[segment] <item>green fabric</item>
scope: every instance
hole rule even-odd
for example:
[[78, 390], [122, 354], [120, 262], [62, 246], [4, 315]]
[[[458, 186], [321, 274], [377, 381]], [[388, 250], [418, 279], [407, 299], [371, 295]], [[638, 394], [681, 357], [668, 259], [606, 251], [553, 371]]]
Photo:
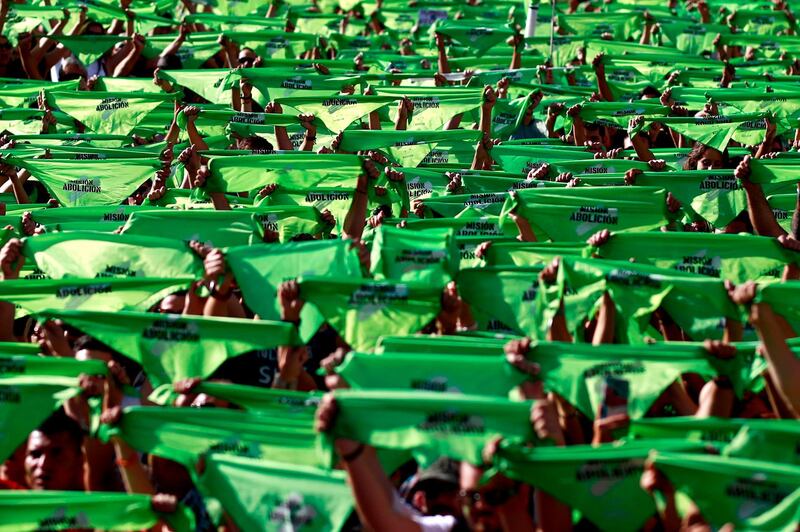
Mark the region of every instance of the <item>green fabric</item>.
[[640, 481], [645, 460], [652, 448], [673, 451], [687, 451], [700, 450], [699, 446], [677, 440], [655, 440], [651, 442], [630, 442], [625, 444], [577, 445], [566, 447], [539, 447], [527, 448], [520, 445], [502, 445], [495, 459], [495, 466], [502, 473], [514, 479], [533, 485], [573, 508], [599, 528], [605, 530], [634, 531], [641, 529], [649, 518], [657, 513], [652, 497], [640, 488]]
[[88, 66], [109, 51], [118, 43], [125, 41], [127, 37], [112, 35], [72, 36], [67, 35], [52, 35], [49, 38], [67, 47], [84, 66]]
[[636, 178], [637, 185], [654, 186], [662, 186], [672, 193], [682, 204], [684, 208], [688, 207], [714, 226], [719, 227], [725, 226], [743, 211], [747, 210], [747, 199], [742, 187], [731, 171], [725, 170], [695, 170], [682, 172], [646, 172]]
[[414, 167], [422, 163], [441, 143], [470, 143], [470, 149], [474, 151], [474, 144], [481, 136], [480, 131], [462, 130], [420, 131], [370, 130], [352, 129], [343, 133], [340, 149], [347, 151], [355, 151], [370, 148], [381, 149], [392, 159], [398, 162], [405, 167]]
[[787, 158], [783, 159], [752, 159], [750, 163], [751, 167], [751, 171], [750, 180], [755, 183], [764, 184], [771, 184], [795, 182], [800, 180], [800, 171], [796, 160], [792, 158]]
[[255, 458], [264, 458], [288, 464], [330, 468], [332, 460], [332, 451], [325, 439], [313, 430], [313, 424], [303, 419], [295, 420], [227, 409], [199, 409], [166, 407], [135, 407], [125, 408], [120, 422], [113, 427], [101, 426], [102, 435], [107, 437], [117, 435], [137, 450], [172, 460], [184, 465], [195, 476], [195, 465], [200, 456], [209, 453], [215, 453]]
[[623, 102], [588, 102], [582, 105], [580, 116], [585, 122], [610, 127], [621, 128], [626, 129], [631, 118], [638, 116], [644, 116], [652, 119], [653, 116], [667, 116], [669, 109], [657, 103], [650, 103], [646, 100], [642, 101], [629, 103]]
[[81, 232], [47, 234], [26, 238], [24, 242], [24, 252], [26, 257], [35, 261], [37, 266], [51, 278], [74, 277], [92, 278], [101, 277], [147, 277], [178, 278], [202, 273], [202, 265], [198, 257], [182, 241], [163, 238]]
[[59, 310], [48, 310], [36, 314], [42, 319], [59, 319], [97, 339], [142, 365], [154, 385], [173, 382], [189, 378], [207, 378], [227, 359], [255, 350], [295, 344], [295, 329], [288, 323], [230, 318], [204, 317], [122, 311], [111, 313], [91, 311]]
[[537, 296], [540, 289], [538, 277], [541, 267], [528, 268], [484, 267], [459, 271], [457, 282], [462, 299], [469, 304], [471, 312], [478, 324], [480, 330], [495, 330], [510, 331], [540, 339], [540, 328], [539, 323], [541, 316], [539, 309], [540, 302]]
[[[422, 87], [377, 87], [376, 92], [380, 96], [406, 97], [410, 99], [414, 106], [413, 110], [409, 117], [408, 125], [411, 130], [440, 130], [453, 117], [480, 107], [482, 100], [482, 89], [462, 88], [453, 89]], [[390, 114], [391, 121], [396, 122], [397, 118], [397, 112], [395, 108]]]
[[[68, 378], [78, 378], [81, 374], [94, 375], [102, 375], [106, 373], [106, 366], [104, 362], [96, 360], [81, 361], [70, 358], [47, 356], [39, 356], [38, 351], [38, 346], [33, 344], [23, 344], [5, 343], [0, 345], [0, 349], [10, 351], [0, 353], [0, 379], [12, 378], [11, 383], [18, 377], [53, 376]], [[17, 354], [22, 353], [32, 349], [35, 353]]]
[[690, 233], [655, 233], [644, 235], [630, 233], [618, 234], [614, 233], [608, 242], [596, 250], [599, 257], [618, 260], [628, 260], [633, 257], [638, 262], [651, 264], [662, 268], [726, 279], [739, 283], [749, 280], [765, 280], [781, 277], [784, 264], [797, 260], [794, 253], [784, 249], [772, 238], [745, 235]]
[[63, 226], [70, 227], [74, 224], [86, 224], [95, 227], [103, 227], [108, 230], [112, 231], [122, 226], [130, 217], [133, 213], [142, 210], [152, 209], [152, 207], [129, 205], [112, 205], [108, 206], [74, 207], [66, 209], [52, 209], [48, 208], [33, 210], [31, 216], [35, 222], [45, 227], [47, 232], [62, 230]]
[[254, 214], [241, 209], [221, 211], [203, 210], [176, 211], [164, 209], [134, 212], [123, 226], [121, 234], [148, 236], [164, 235], [164, 227], [170, 227], [170, 237], [188, 242], [197, 241], [213, 248], [251, 244], [263, 240], [263, 231]]
[[665, 474], [679, 492], [689, 496], [711, 526], [720, 527], [728, 522], [737, 528], [752, 530], [789, 531], [795, 529], [800, 515], [800, 466], [779, 464], [771, 462], [725, 457], [685, 455], [681, 453], [659, 452], [652, 456], [657, 468]]
[[328, 130], [335, 132], [342, 131], [359, 119], [395, 101], [393, 97], [377, 96], [340, 95], [328, 97], [309, 97], [301, 96], [276, 98], [277, 103], [297, 109], [302, 113], [312, 114], [323, 123]]
[[[218, 42], [219, 34], [215, 32], [205, 33], [191, 33], [181, 45], [175, 55], [181, 60], [182, 67], [189, 69], [201, 68], [203, 64], [222, 49]], [[146, 58], [157, 58], [163, 50], [167, 48], [178, 36], [177, 34], [169, 35], [151, 35], [146, 38], [145, 46], [141, 55]]]
[[242, 47], [248, 47], [254, 50], [257, 55], [264, 58], [285, 58], [292, 59], [298, 57], [305, 52], [313, 48], [317, 39], [316, 35], [309, 34], [296, 30], [290, 33], [279, 30], [261, 30], [251, 32], [231, 31], [223, 31], [224, 36]]
[[187, 69], [177, 70], [159, 70], [158, 78], [168, 81], [181, 87], [185, 87], [213, 103], [222, 103], [226, 104], [230, 103], [231, 97], [230, 92], [222, 90], [223, 81], [230, 71], [227, 69]]
[[237, 525], [245, 530], [283, 531], [288, 529], [292, 530], [315, 531], [340, 530], [352, 511], [354, 504], [344, 472], [324, 470], [250, 458], [212, 454], [205, 460], [205, 469], [200, 481], [200, 489], [206, 494], [218, 500]]
[[617, 342], [640, 343], [644, 341], [652, 313], [660, 307], [667, 311], [681, 328], [698, 340], [705, 338], [719, 338], [722, 331], [720, 325], [726, 319], [740, 320], [739, 311], [730, 301], [722, 281], [630, 262], [583, 259], [572, 255], [562, 259], [558, 280], [558, 297], [551, 301], [551, 310], [555, 310], [563, 295], [565, 316], [570, 330], [578, 337], [584, 321], [592, 317], [604, 294], [608, 293], [614, 304], [618, 317], [615, 321]]
[[316, 71], [272, 68], [268, 69], [260, 69], [250, 68], [231, 71], [222, 86], [226, 88], [232, 87], [240, 78], [250, 81], [257, 92], [254, 98], [263, 106], [268, 102], [283, 98], [304, 96], [311, 97], [317, 97], [321, 100], [327, 97], [335, 97], [345, 86], [358, 84], [359, 78], [347, 76], [337, 77], [319, 75]]
[[268, 184], [276, 184], [282, 187], [297, 188], [311, 188], [317, 186], [334, 187], [338, 186], [353, 187], [362, 171], [360, 159], [353, 155], [304, 153], [300, 152], [296, 154], [248, 155], [240, 155], [233, 157], [212, 157], [209, 164], [210, 176], [205, 186], [209, 192], [238, 192], [256, 190]]
[[773, 215], [778, 224], [788, 233], [790, 233], [794, 211], [797, 203], [796, 194], [774, 194], [767, 197], [769, 205], [772, 210]]
[[193, 530], [195, 525], [194, 516], [189, 508], [180, 504], [174, 514], [158, 514], [151, 508], [151, 496], [142, 494], [111, 493], [97, 492], [88, 493], [69, 491], [8, 491], [0, 493], [0, 531], [7, 532], [23, 530], [56, 530], [99, 529], [113, 531], [123, 531], [147, 529], [156, 525], [159, 519], [164, 519], [176, 530]]
[[436, 32], [451, 38], [454, 43], [464, 46], [477, 54], [481, 55], [494, 46], [504, 42], [508, 38], [515, 34], [508, 26], [491, 26], [481, 21], [470, 21], [461, 19], [456, 21], [440, 20], [432, 25], [429, 32], [432, 38]]
[[227, 383], [204, 381], [197, 386], [197, 391], [228, 401], [248, 411], [263, 412], [279, 416], [289, 416], [313, 420], [321, 398], [321, 392], [303, 392], [279, 389], [273, 389]]
[[800, 293], [800, 282], [792, 281], [787, 282], [766, 284], [759, 286], [756, 301], [770, 305], [774, 312], [782, 316], [787, 320], [794, 330], [800, 330], [800, 307], [797, 306], [795, 297]]
[[152, 159], [111, 159], [90, 161], [84, 160], [49, 159], [20, 159], [12, 158], [13, 164], [25, 169], [45, 185], [52, 196], [63, 205], [68, 207], [102, 205], [118, 205], [134, 192], [160, 168], [160, 162]]
[[144, 311], [171, 293], [186, 289], [194, 278], [172, 279], [146, 278], [116, 278], [110, 277], [102, 279], [81, 279], [67, 278], [55, 280], [8, 280], [0, 283], [0, 300], [11, 302], [28, 311], [35, 313], [46, 309], [93, 310], [112, 312], [125, 309]]
[[89, 131], [101, 134], [114, 134], [129, 135], [157, 106], [175, 99], [173, 95], [155, 93], [129, 92], [53, 92], [47, 91], [47, 103], [71, 116], [86, 126]]
[[645, 347], [608, 344], [596, 345], [553, 343], [539, 343], [531, 347], [528, 358], [542, 367], [540, 374], [546, 389], [556, 392], [591, 420], [597, 416], [604, 399], [603, 390], [606, 378], [612, 377], [625, 380], [629, 382], [628, 413], [632, 420], [643, 417], [662, 392], [684, 373], [696, 373], [708, 377], [727, 375], [740, 397], [749, 378], [751, 362], [743, 357], [726, 360], [718, 359], [707, 353], [702, 345], [674, 346], [670, 343], [649, 345]]
[[481, 452], [485, 444], [496, 436], [502, 436], [507, 439], [529, 441], [534, 438], [529, 420], [531, 402], [516, 402], [501, 398], [421, 391], [371, 391], [337, 390], [334, 395], [339, 406], [339, 412], [332, 436], [351, 438], [382, 449], [413, 450], [434, 457], [443, 455], [477, 464], [482, 463]]
[[61, 376], [55, 373], [47, 375], [17, 375], [0, 378], [0, 435], [0, 459], [6, 460], [34, 429], [65, 401], [81, 393], [77, 376]]
[[301, 298], [315, 307], [330, 325], [354, 350], [367, 351], [374, 349], [378, 338], [386, 331], [402, 334], [418, 332], [435, 318], [440, 309], [443, 286], [426, 283], [405, 283], [372, 281], [367, 279], [332, 277], [303, 277], [300, 281]]
[[525, 375], [515, 369], [500, 355], [481, 357], [472, 356], [419, 354], [384, 354], [379, 356], [355, 352], [350, 352], [336, 371], [355, 390], [393, 390], [442, 392], [460, 394], [502, 397], [508, 397], [513, 388], [526, 379]]
[[[277, 291], [280, 283], [309, 275], [318, 275], [340, 279], [360, 277], [361, 268], [356, 250], [351, 248], [350, 243], [342, 240], [329, 240], [312, 242], [296, 242], [284, 244], [280, 246], [272, 245], [242, 246], [229, 248], [225, 252], [226, 261], [241, 289], [246, 305], [263, 319], [280, 320], [280, 310], [277, 299]], [[319, 326], [323, 319], [318, 315], [314, 315], [310, 308], [303, 311], [312, 313], [304, 318], [315, 320]]]
[[433, 229], [413, 232], [384, 225], [381, 225], [375, 233], [370, 260], [370, 270], [376, 280], [427, 282], [439, 287], [450, 281], [458, 268], [458, 258], [453, 231], [449, 229]]
[[524, 216], [532, 225], [554, 241], [584, 241], [594, 233], [603, 229], [639, 232], [655, 230], [666, 224], [665, 193], [663, 189], [651, 187], [635, 187], [623, 189], [616, 187], [552, 189], [551, 188], [522, 190], [507, 199], [503, 209], [503, 214], [516, 210], [517, 214]]
[[633, 439], [655, 440], [664, 439], [682, 439], [707, 443], [721, 449], [731, 442], [744, 425], [752, 420], [741, 419], [682, 417], [675, 417], [673, 418], [649, 418], [639, 419], [632, 422], [629, 431], [629, 437]]
[[[763, 140], [764, 136], [763, 115], [756, 113], [721, 116], [691, 117], [671, 117], [652, 119], [647, 119], [643, 122], [642, 127], [647, 127], [653, 122], [658, 122], [678, 133], [682, 134], [690, 139], [721, 151], [725, 149], [731, 139], [750, 144], [757, 144]], [[629, 135], [636, 133], [641, 129], [629, 131]], [[742, 131], [742, 135], [736, 138], [735, 133]], [[756, 131], [753, 135], [747, 134], [752, 130]]]

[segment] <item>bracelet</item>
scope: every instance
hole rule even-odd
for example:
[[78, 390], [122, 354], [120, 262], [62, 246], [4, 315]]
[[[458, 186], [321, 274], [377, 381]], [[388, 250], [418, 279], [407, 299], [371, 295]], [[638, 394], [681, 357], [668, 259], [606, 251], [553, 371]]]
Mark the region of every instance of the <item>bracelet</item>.
[[344, 462], [349, 463], [353, 462], [359, 457], [360, 457], [364, 450], [366, 446], [361, 442], [358, 447], [353, 451], [341, 457]]
[[252, 96], [243, 96], [240, 98], [244, 101], [251, 101], [253, 100]]

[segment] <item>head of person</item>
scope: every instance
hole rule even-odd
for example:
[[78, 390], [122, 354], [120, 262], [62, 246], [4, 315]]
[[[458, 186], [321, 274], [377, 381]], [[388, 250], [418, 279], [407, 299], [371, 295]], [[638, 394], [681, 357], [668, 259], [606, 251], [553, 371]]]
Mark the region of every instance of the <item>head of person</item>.
[[83, 470], [84, 464], [82, 448], [84, 433], [78, 423], [59, 409], [35, 430], [28, 437], [24, 460], [25, 482], [31, 490], [59, 490], [78, 491], [83, 490]]
[[80, 79], [85, 80], [87, 75], [83, 66], [73, 57], [69, 57], [64, 61], [59, 79], [62, 81], [67, 81]]
[[585, 131], [586, 141], [590, 143], [590, 146], [601, 146], [607, 149], [612, 148], [612, 142], [611, 133], [608, 128], [602, 125], [587, 123], [585, 127]]
[[651, 99], [660, 99], [661, 93], [654, 87], [649, 85], [643, 89], [640, 93], [640, 99], [646, 100]]
[[497, 510], [512, 498], [518, 495], [518, 484], [503, 476], [497, 475], [488, 482], [482, 484], [483, 470], [467, 462], [461, 462], [460, 469], [460, 487], [459, 496], [461, 500], [463, 515], [469, 529], [478, 532], [500, 532], [502, 528]]
[[406, 495], [406, 500], [424, 515], [452, 515], [458, 517], [462, 515], [459, 497], [459, 462], [443, 456], [437, 460], [427, 468], [420, 470], [416, 475]]
[[167, 314], [182, 314], [185, 306], [187, 294], [187, 290], [182, 290], [167, 296], [158, 303], [155, 308], [155, 312]]
[[684, 164], [683, 170], [704, 170], [721, 169], [726, 167], [728, 163], [728, 155], [727, 150], [721, 152], [714, 148], [701, 143], [695, 143]]
[[238, 65], [247, 68], [252, 68], [257, 58], [257, 55], [254, 50], [250, 48], [245, 47], [240, 50], [237, 60]]
[[177, 70], [182, 69], [182, 62], [177, 54], [172, 53], [159, 57], [156, 67], [163, 70]]
[[262, 153], [269, 152], [274, 150], [273, 145], [268, 141], [262, 137], [256, 135], [252, 135], [238, 139], [236, 140], [236, 149], [241, 150], [247, 150], [256, 153]]
[[90, 21], [86, 26], [84, 30], [83, 35], [88, 35], [97, 36], [105, 34], [105, 30], [101, 24], [94, 21]]

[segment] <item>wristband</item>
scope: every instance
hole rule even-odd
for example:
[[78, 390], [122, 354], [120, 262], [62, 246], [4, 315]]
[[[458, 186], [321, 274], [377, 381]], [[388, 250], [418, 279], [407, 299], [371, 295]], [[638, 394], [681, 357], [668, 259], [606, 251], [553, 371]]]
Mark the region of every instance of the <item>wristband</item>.
[[351, 463], [361, 456], [366, 446], [361, 442], [358, 447], [353, 451], [341, 457], [343, 461], [347, 463]]

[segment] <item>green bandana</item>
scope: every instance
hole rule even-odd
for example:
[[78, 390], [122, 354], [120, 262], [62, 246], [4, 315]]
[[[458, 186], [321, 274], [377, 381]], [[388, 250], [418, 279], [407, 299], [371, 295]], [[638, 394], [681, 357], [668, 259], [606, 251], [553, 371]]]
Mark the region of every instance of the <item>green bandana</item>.
[[149, 406], [126, 408], [119, 424], [112, 427], [101, 425], [101, 436], [118, 436], [135, 449], [173, 460], [186, 466], [190, 473], [195, 476], [195, 464], [199, 457], [209, 452], [253, 458], [267, 458], [284, 463], [326, 468], [330, 467], [332, 460], [332, 451], [324, 438], [314, 431], [312, 423], [302, 419], [295, 420], [227, 409], [199, 409]]
[[485, 267], [469, 269], [459, 272], [457, 283], [461, 295], [469, 305], [473, 316], [477, 322], [480, 330], [509, 332], [528, 335], [535, 339], [539, 338], [540, 301], [537, 295], [540, 288], [538, 277], [541, 268], [506, 268]]
[[115, 134], [128, 135], [154, 110], [161, 104], [175, 99], [175, 95], [135, 92], [47, 92], [47, 102], [75, 119], [86, 126], [89, 131], [101, 134]]
[[303, 113], [312, 114], [324, 124], [327, 129], [333, 132], [343, 131], [358, 119], [395, 101], [395, 98], [383, 96], [337, 95], [326, 98], [322, 97], [297, 97], [277, 98], [277, 102], [296, 109]]
[[[731, 138], [735, 138], [735, 133], [741, 129], [743, 135], [735, 140], [749, 144], [756, 144], [763, 141], [764, 135], [763, 114], [753, 113], [722, 116], [690, 117], [669, 117], [645, 120], [640, 127], [627, 133], [631, 136], [639, 132], [642, 128], [647, 127], [653, 122], [658, 122], [678, 133], [720, 151], [724, 150]], [[749, 135], [751, 131], [760, 131], [760, 140], [758, 140], [759, 134]]]
[[576, 257], [563, 257], [559, 273], [559, 289], [556, 296], [550, 303], [551, 311], [555, 311], [563, 296], [566, 317], [569, 328], [577, 335], [585, 320], [593, 316], [604, 293], [608, 293], [613, 301], [619, 317], [615, 322], [617, 326], [617, 337], [619, 342], [640, 343], [644, 341], [652, 313], [662, 306], [686, 332], [699, 340], [706, 337], [719, 338], [722, 332], [722, 324], [726, 318], [737, 320], [741, 318], [738, 310], [731, 302], [721, 281], [629, 262], [584, 259]]
[[432, 229], [424, 231], [412, 231], [381, 225], [376, 232], [371, 255], [371, 272], [376, 280], [411, 281], [411, 282], [430, 283], [435, 286], [442, 286], [452, 279], [458, 267], [458, 258], [453, 231], [448, 229]]
[[49, 38], [60, 43], [70, 50], [85, 67], [96, 61], [117, 44], [126, 40], [127, 37], [112, 35], [73, 36], [63, 35], [51, 35]]
[[422, 131], [369, 130], [352, 129], [345, 132], [339, 148], [346, 151], [356, 151], [371, 148], [381, 149], [392, 159], [398, 162], [403, 166], [412, 168], [422, 163], [442, 143], [469, 143], [474, 150], [474, 144], [481, 136], [480, 131], [464, 130]]
[[45, 185], [50, 193], [64, 206], [68, 207], [102, 205], [117, 205], [138, 189], [147, 179], [151, 178], [160, 165], [159, 161], [150, 159], [82, 160], [46, 159], [12, 159], [13, 164], [25, 169]]
[[520, 445], [502, 445], [495, 459], [497, 469], [510, 477], [529, 484], [546, 492], [576, 510], [598, 527], [605, 530], [635, 531], [641, 529], [647, 520], [657, 512], [651, 496], [641, 489], [640, 482], [645, 460], [652, 448], [674, 451], [699, 450], [694, 444], [677, 440], [658, 440], [651, 442], [631, 442], [624, 444], [578, 445], [567, 447], [524, 447]]
[[679, 453], [659, 452], [653, 455], [656, 467], [666, 475], [679, 492], [691, 498], [711, 526], [721, 527], [728, 522], [737, 528], [752, 530], [791, 531], [795, 529], [800, 515], [800, 467], [769, 462], [726, 457], [691, 455]]
[[94, 310], [112, 312], [125, 309], [132, 310], [146, 310], [171, 293], [186, 289], [194, 278], [188, 277], [181, 279], [136, 278], [116, 278], [110, 277], [102, 279], [88, 279], [66, 278], [55, 280], [10, 280], [0, 283], [0, 300], [12, 302], [23, 309], [34, 313], [47, 309], [62, 308], [72, 310]]
[[553, 189], [549, 188], [521, 190], [506, 200], [501, 217], [515, 209], [530, 222], [536, 232], [555, 241], [583, 241], [596, 232], [606, 228], [613, 231], [628, 230], [635, 232], [652, 231], [666, 224], [665, 193], [663, 189], [651, 187], [635, 187], [623, 189], [616, 187], [589, 187], [585, 188]]
[[[354, 352], [350, 352], [336, 371], [354, 390], [390, 390], [444, 392], [457, 394], [508, 397], [513, 388], [525, 380], [526, 376], [509, 365], [502, 356], [491, 356], [416, 354], [384, 354], [380, 356]], [[476, 379], [475, 375], [480, 375], [481, 379]]]
[[483, 22], [474, 22], [462, 19], [457, 21], [439, 20], [429, 29], [431, 40], [436, 32], [451, 38], [453, 42], [469, 49], [477, 55], [483, 55], [486, 51], [513, 36], [514, 32], [507, 26], [490, 26]]
[[246, 530], [264, 530], [277, 532], [287, 530], [319, 531], [340, 530], [352, 512], [354, 503], [346, 479], [347, 475], [341, 471], [330, 471], [250, 458], [212, 454], [206, 460], [204, 473], [200, 480], [200, 490], [218, 500], [236, 524]]
[[223, 104], [229, 104], [231, 99], [230, 91], [224, 91], [222, 85], [225, 78], [231, 71], [227, 69], [200, 69], [196, 70], [186, 69], [179, 70], [159, 71], [158, 77], [171, 83], [190, 90], [196, 93], [212, 103]]
[[[404, 96], [409, 98], [415, 107], [409, 117], [409, 127], [414, 130], [439, 130], [453, 117], [480, 107], [482, 100], [482, 89], [462, 88], [451, 89], [424, 87], [378, 87], [376, 90], [378, 95], [400, 98]], [[390, 113], [390, 118], [394, 123], [397, 119], [397, 113], [396, 109]]]
[[664, 173], [658, 172], [647, 172], [636, 177], [636, 183], [640, 185], [655, 186], [662, 186], [672, 193], [682, 204], [684, 210], [688, 207], [716, 227], [722, 227], [726, 225], [747, 208], [747, 200], [741, 185], [730, 170], [696, 170]]
[[[340, 279], [361, 277], [361, 268], [356, 250], [351, 248], [350, 243], [342, 240], [323, 240], [325, 241], [287, 243], [279, 246], [271, 245], [246, 246], [229, 248], [225, 253], [226, 260], [235, 277], [244, 297], [245, 302], [261, 319], [280, 320], [280, 311], [277, 300], [277, 291], [280, 283], [303, 276], [316, 275]], [[314, 320], [317, 327], [323, 322], [321, 316], [312, 314], [307, 317]], [[310, 307], [303, 312], [311, 312]]]
[[39, 317], [45, 319], [60, 319], [97, 339], [142, 365], [154, 385], [172, 383], [189, 378], [207, 378], [227, 359], [255, 350], [295, 344], [295, 327], [287, 323], [228, 318], [216, 318], [135, 312], [123, 312], [109, 313], [89, 311], [51, 310], [38, 313]]
[[174, 530], [192, 530], [196, 527], [193, 512], [183, 504], [179, 505], [175, 513], [159, 515], [151, 508], [151, 496], [142, 494], [109, 493], [99, 492], [88, 493], [69, 491], [3, 491], [0, 495], [0, 531], [7, 532], [18, 530], [75, 530], [98, 529], [112, 531], [144, 530], [155, 526], [161, 518], [167, 521]]
[[334, 436], [354, 439], [379, 448], [423, 452], [427, 457], [447, 456], [477, 464], [482, 463], [481, 453], [485, 444], [498, 435], [511, 440], [518, 439], [528, 441], [534, 439], [530, 423], [530, 402], [515, 402], [500, 398], [421, 391], [369, 391], [337, 390], [334, 395], [339, 406], [339, 413], [334, 431]]
[[334, 187], [338, 186], [353, 187], [362, 171], [360, 159], [352, 155], [330, 154], [318, 154], [310, 152], [306, 154], [241, 155], [233, 157], [213, 157], [209, 164], [210, 176], [205, 187], [209, 192], [239, 192], [255, 190], [269, 184], [277, 184], [282, 187], [295, 188], [312, 188], [317, 186]]
[[373, 350], [378, 339], [384, 332], [390, 331], [400, 334], [408, 334], [420, 331], [439, 314], [443, 287], [425, 283], [395, 283], [353, 278], [305, 277], [300, 280], [301, 298], [313, 306], [352, 348], [361, 351]]
[[83, 232], [67, 232], [34, 236], [24, 240], [24, 250], [26, 257], [35, 261], [37, 266], [51, 278], [74, 277], [92, 278], [101, 277], [127, 277], [180, 278], [202, 273], [202, 265], [199, 259], [184, 242], [173, 239]]
[[618, 260], [627, 260], [634, 258], [639, 262], [651, 264], [662, 268], [726, 279], [739, 283], [749, 280], [765, 280], [779, 278], [786, 263], [797, 260], [793, 253], [783, 248], [772, 238], [747, 235], [688, 233], [672, 233], [631, 234], [614, 234], [607, 243], [596, 250], [599, 257]]
[[669, 385], [676, 381], [684, 373], [695, 373], [709, 377], [724, 375], [730, 377], [735, 389], [740, 397], [748, 380], [752, 363], [743, 356], [728, 360], [718, 359], [707, 353], [700, 343], [684, 347], [668, 343], [650, 345], [646, 347], [615, 344], [590, 345], [555, 343], [536, 343], [531, 349], [529, 358], [540, 365], [542, 378], [545, 388], [556, 392], [590, 419], [595, 419], [603, 402], [607, 378], [627, 380], [629, 389], [627, 412], [632, 419], [641, 418]]
[[[6, 460], [34, 429], [65, 401], [81, 393], [77, 376], [63, 377], [55, 373], [55, 367], [53, 372], [48, 375], [19, 375], [18, 371], [14, 376], [0, 377], [0, 435], [0, 459]], [[3, 357], [1, 368], [10, 372], [20, 367], [17, 363], [7, 364], [8, 359]], [[97, 369], [93, 366], [89, 366], [89, 372]]]
[[202, 209], [182, 211], [163, 209], [134, 212], [122, 228], [121, 234], [148, 236], [159, 236], [164, 234], [164, 227], [170, 227], [170, 237], [188, 242], [197, 241], [211, 247], [223, 247], [241, 245], [249, 245], [263, 240], [263, 230], [253, 213], [240, 209], [220, 211]]

